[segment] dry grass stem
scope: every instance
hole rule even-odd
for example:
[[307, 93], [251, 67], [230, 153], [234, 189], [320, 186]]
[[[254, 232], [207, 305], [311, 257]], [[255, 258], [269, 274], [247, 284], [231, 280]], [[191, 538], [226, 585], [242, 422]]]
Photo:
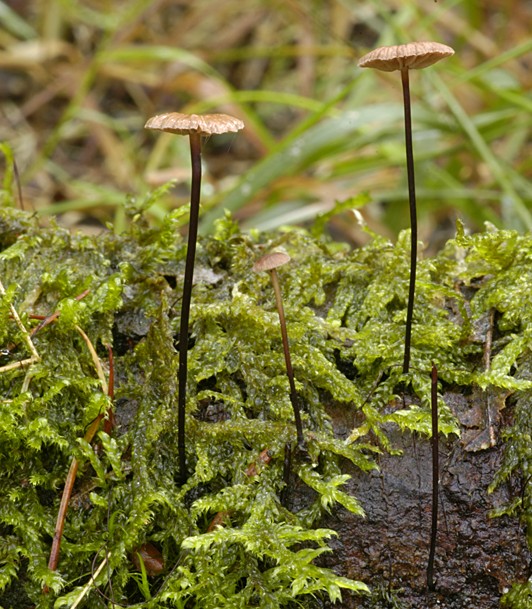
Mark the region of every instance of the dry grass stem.
[[0, 373], [6, 372], [31, 365], [37, 362], [40, 358], [39, 359], [33, 357], [23, 360], [14, 362], [10, 364], [0, 367]]
[[105, 566], [108, 562], [110, 554], [108, 553], [98, 567], [94, 573], [92, 574], [90, 579], [80, 592], [79, 596], [75, 600], [70, 609], [74, 609], [79, 606], [79, 605], [93, 586], [95, 585], [95, 581], [102, 571]]
[[82, 337], [86, 344], [94, 364], [95, 368], [102, 387], [104, 394], [108, 395], [109, 391], [108, 385], [102, 365], [100, 360], [97, 354], [91, 341], [87, 335], [80, 327], [76, 325], [76, 329]]
[[[12, 316], [20, 330], [29, 349], [32, 355], [32, 357], [22, 362], [16, 362], [17, 366], [10, 365], [0, 368], [0, 372], [12, 369], [35, 362], [40, 360], [40, 357], [31, 339], [30, 335], [21, 320], [14, 306], [9, 304]], [[0, 279], [0, 296], [6, 296], [6, 291]]]

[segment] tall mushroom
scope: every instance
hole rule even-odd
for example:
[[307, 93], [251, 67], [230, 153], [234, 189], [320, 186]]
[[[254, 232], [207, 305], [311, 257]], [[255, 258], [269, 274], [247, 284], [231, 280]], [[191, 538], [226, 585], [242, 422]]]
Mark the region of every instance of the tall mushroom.
[[303, 448], [304, 442], [299, 404], [295, 383], [289, 348], [287, 331], [281, 292], [277, 273], [276, 269], [290, 261], [290, 257], [287, 253], [279, 251], [274, 251], [265, 255], [255, 262], [253, 269], [256, 272], [269, 271], [274, 291], [280, 325], [286, 369], [290, 388], [290, 398], [293, 409], [297, 435], [297, 443], [299, 448]]
[[201, 137], [230, 132], [236, 132], [244, 128], [244, 123], [239, 119], [223, 114], [209, 114], [205, 115], [187, 114], [173, 112], [154, 116], [145, 123], [145, 128], [189, 136], [191, 157], [192, 174], [188, 239], [181, 311], [179, 337], [178, 402], [178, 453], [181, 483], [185, 482], [187, 478], [185, 442], [185, 423], [189, 318], [199, 217], [201, 177]]
[[380, 47], [363, 56], [358, 63], [359, 67], [366, 68], [373, 68], [388, 72], [399, 70], [401, 74], [403, 92], [406, 157], [410, 213], [411, 235], [410, 279], [408, 297], [403, 370], [404, 375], [408, 373], [410, 365], [411, 332], [413, 315], [415, 290], [417, 254], [417, 219], [412, 138], [411, 109], [409, 82], [409, 70], [425, 68], [444, 58], [454, 54], [454, 50], [449, 46], [434, 42], [415, 42], [396, 46]]

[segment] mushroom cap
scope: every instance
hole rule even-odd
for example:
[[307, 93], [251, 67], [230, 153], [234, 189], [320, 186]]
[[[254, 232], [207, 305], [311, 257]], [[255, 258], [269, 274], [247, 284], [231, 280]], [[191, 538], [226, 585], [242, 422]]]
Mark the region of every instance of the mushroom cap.
[[224, 114], [207, 114], [201, 115], [172, 112], [153, 116], [145, 123], [145, 128], [158, 130], [177, 134], [186, 135], [193, 133], [204, 135], [221, 134], [229, 132], [236, 132], [244, 128], [244, 123], [240, 120], [234, 117]]
[[373, 68], [388, 72], [405, 69], [421, 69], [429, 66], [444, 58], [454, 54], [454, 50], [450, 46], [435, 42], [414, 42], [408, 44], [380, 47], [364, 55], [358, 62], [358, 66], [364, 68]]
[[256, 272], [269, 271], [281, 266], [287, 263], [291, 260], [290, 256], [286, 252], [280, 251], [273, 251], [266, 254], [257, 260], [253, 266], [253, 270]]

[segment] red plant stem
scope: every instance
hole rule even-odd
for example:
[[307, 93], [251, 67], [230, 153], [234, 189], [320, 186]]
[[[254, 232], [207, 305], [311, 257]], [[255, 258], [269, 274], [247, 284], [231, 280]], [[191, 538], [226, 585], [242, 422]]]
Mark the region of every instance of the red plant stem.
[[[35, 327], [34, 327], [30, 333], [30, 336], [33, 336], [39, 331], [57, 319], [60, 315], [60, 311], [55, 311], [54, 313], [46, 317]], [[86, 297], [89, 293], [91, 289], [87, 289], [75, 297], [75, 300], [79, 301]]]
[[[55, 571], [58, 564], [63, 531], [68, 506], [76, 478], [79, 465], [77, 459], [73, 457], [66, 480], [57, 517], [52, 546], [49, 559], [48, 566], [50, 570]], [[86, 432], [84, 438], [87, 442], [91, 442], [105, 413], [101, 413], [95, 418]]]
[[432, 447], [432, 472], [433, 476], [432, 485], [432, 516], [430, 546], [429, 557], [427, 567], [427, 586], [428, 590], [434, 590], [433, 572], [436, 544], [438, 517], [438, 498], [439, 476], [439, 452], [438, 429], [438, 400], [437, 391], [438, 373], [436, 367], [433, 362], [431, 376], [431, 403], [432, 425], [432, 435], [431, 439]]
[[74, 485], [79, 464], [75, 456], [72, 460], [66, 480], [57, 517], [52, 546], [49, 557], [48, 568], [54, 572], [57, 568], [59, 560], [61, 543], [68, 506]]
[[192, 290], [199, 217], [201, 177], [201, 135], [190, 133], [190, 142], [192, 176], [188, 238], [180, 322], [179, 339], [178, 398], [178, 449], [179, 473], [181, 484], [185, 483], [188, 477], [186, 465], [185, 434], [185, 425], [187, 382], [188, 338], [190, 309]]
[[[30, 314], [29, 317], [31, 319], [37, 319], [41, 322], [36, 326], [29, 332], [29, 336], [32, 337], [39, 331], [48, 325], [54, 322], [60, 315], [60, 311], [55, 311], [54, 313], [46, 316], [40, 315]], [[88, 289], [75, 297], [75, 300], [79, 301], [86, 297], [89, 294], [90, 290]], [[6, 347], [6, 351], [10, 352], [17, 348], [17, 344], [11, 343]], [[9, 317], [12, 319], [12, 316]]]
[[409, 86], [409, 69], [404, 67], [401, 71], [404, 107], [405, 141], [410, 215], [411, 237], [410, 274], [408, 297], [406, 325], [404, 349], [403, 374], [408, 374], [410, 365], [411, 337], [414, 305], [417, 258], [417, 223], [416, 202], [412, 132], [410, 91]]
[[[60, 553], [60, 549], [66, 516], [70, 499], [76, 478], [79, 464], [75, 456], [72, 460], [66, 480], [57, 517], [53, 540], [48, 563], [48, 568], [53, 571], [57, 569]], [[109, 368], [108, 397], [112, 400], [114, 397], [114, 362], [113, 353], [111, 347], [108, 347], [109, 357]], [[101, 421], [104, 417], [106, 413], [101, 413], [92, 421], [83, 438], [90, 443], [94, 437]], [[114, 426], [114, 419], [112, 407], [110, 408], [108, 418], [104, 424], [104, 431], [109, 434]], [[45, 585], [43, 592], [48, 594], [48, 589]]]
[[290, 355], [284, 310], [279, 282], [276, 270], [272, 269], [270, 272], [275, 295], [280, 324], [285, 362], [290, 388], [290, 399], [293, 407], [297, 436], [297, 442], [299, 447], [303, 447], [304, 442], [298, 398], [295, 385], [294, 376]]

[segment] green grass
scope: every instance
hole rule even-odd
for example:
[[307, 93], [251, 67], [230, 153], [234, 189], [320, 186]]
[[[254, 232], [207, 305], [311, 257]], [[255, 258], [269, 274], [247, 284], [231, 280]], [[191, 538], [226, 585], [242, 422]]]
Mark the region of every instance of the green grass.
[[[13, 146], [22, 177], [25, 204], [45, 216], [75, 211], [101, 222], [114, 221], [117, 230], [123, 229], [125, 194], [140, 196], [169, 175], [184, 182], [152, 209], [153, 222], [159, 222], [167, 211], [187, 201], [188, 152], [185, 138], [155, 136], [142, 130], [149, 115], [170, 110], [197, 112], [227, 111], [244, 119], [247, 128], [241, 135], [207, 142], [203, 232], [208, 232], [227, 206], [250, 228], [308, 221], [313, 214], [330, 210], [336, 202], [367, 195], [370, 201], [361, 212], [376, 231], [393, 235], [408, 224], [400, 81], [398, 75], [357, 69], [356, 59], [374, 46], [432, 39], [452, 45], [457, 55], [412, 76], [414, 140], [422, 238], [428, 239], [434, 230], [460, 215], [475, 230], [486, 220], [504, 227], [528, 229], [532, 223], [531, 155], [532, 105], [528, 59], [532, 48], [525, 4], [514, 2], [504, 9], [494, 2], [485, 2], [481, 11], [473, 1], [416, 3], [339, 0], [328, 4], [255, 0], [246, 4], [230, 0], [212, 10], [212, 1], [198, 0], [179, 7], [145, 0], [126, 0], [114, 4], [52, 0], [45, 7], [30, 1], [20, 15], [0, 1], [0, 68], [5, 76], [0, 139]], [[344, 212], [339, 237], [355, 243], [361, 238], [355, 217]]]

